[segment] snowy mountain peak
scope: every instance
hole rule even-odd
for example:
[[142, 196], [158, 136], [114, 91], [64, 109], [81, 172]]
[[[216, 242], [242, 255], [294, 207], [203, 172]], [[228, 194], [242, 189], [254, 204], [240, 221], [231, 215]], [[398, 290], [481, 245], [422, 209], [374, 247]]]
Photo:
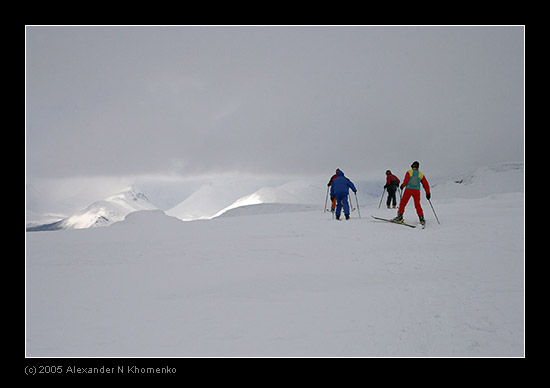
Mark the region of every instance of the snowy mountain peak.
[[121, 200], [125, 202], [129, 202], [132, 201], [136, 202], [143, 201], [149, 202], [149, 200], [143, 192], [138, 188], [132, 185], [128, 187], [116, 194], [112, 196], [107, 198], [107, 200], [117, 201]]
[[124, 220], [127, 215], [133, 212], [143, 210], [153, 210], [157, 207], [150, 203], [146, 195], [140, 190], [133, 185], [119, 192], [102, 200], [96, 201], [85, 208], [60, 221], [50, 224], [28, 228], [27, 230], [32, 231], [70, 229], [81, 229], [93, 227], [106, 226], [118, 221]]
[[294, 180], [284, 184], [275, 186], [262, 186], [259, 188], [255, 188], [253, 192], [238, 196], [234, 183], [230, 182], [227, 186], [221, 185], [205, 184], [198, 190], [192, 194], [186, 199], [176, 206], [168, 210], [166, 214], [180, 219], [184, 221], [188, 221], [200, 219], [211, 219], [219, 216], [232, 209], [254, 205], [279, 203], [282, 204], [309, 204], [314, 203], [319, 198], [324, 198], [325, 189], [317, 184], [319, 182], [302, 180]]

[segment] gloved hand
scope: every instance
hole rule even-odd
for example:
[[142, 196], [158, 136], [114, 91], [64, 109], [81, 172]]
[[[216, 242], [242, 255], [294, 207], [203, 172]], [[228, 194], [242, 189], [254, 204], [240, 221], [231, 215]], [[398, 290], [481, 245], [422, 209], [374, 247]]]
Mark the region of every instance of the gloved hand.
[[426, 196], [427, 200], [430, 200], [431, 198], [431, 193], [427, 193]]

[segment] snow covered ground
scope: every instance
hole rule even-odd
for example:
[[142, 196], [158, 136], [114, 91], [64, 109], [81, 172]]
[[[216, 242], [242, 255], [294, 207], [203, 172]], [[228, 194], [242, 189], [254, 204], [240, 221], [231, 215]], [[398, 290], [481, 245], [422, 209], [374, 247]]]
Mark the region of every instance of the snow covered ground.
[[[492, 192], [482, 191], [483, 183], [474, 172], [460, 183], [450, 182], [434, 186], [432, 200], [442, 225], [438, 225], [424, 196], [422, 200], [428, 227], [414, 229], [373, 220], [370, 216], [393, 217], [396, 211], [378, 208], [378, 198], [361, 203], [361, 220], [355, 210], [350, 221], [335, 221], [322, 210], [324, 192], [319, 200], [319, 208], [298, 204], [260, 204], [237, 208], [211, 220], [184, 222], [159, 210], [133, 212], [123, 221], [104, 228], [26, 233], [26, 356], [524, 356], [524, 216], [523, 165], [517, 168], [483, 170], [492, 184]], [[406, 221], [418, 223], [411, 200], [405, 214]], [[468, 195], [457, 195], [467, 185]]]

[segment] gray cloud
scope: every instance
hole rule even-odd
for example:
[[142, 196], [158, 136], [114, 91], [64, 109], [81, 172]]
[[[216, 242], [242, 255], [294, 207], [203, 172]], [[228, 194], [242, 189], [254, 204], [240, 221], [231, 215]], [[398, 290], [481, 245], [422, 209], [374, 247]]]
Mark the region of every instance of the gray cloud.
[[426, 172], [439, 175], [461, 172], [479, 165], [523, 159], [524, 83], [524, 29], [520, 27], [27, 27], [26, 142], [27, 174], [32, 177], [113, 176], [148, 174], [180, 174], [184, 176], [220, 172], [328, 174], [338, 167], [361, 171], [407, 168], [413, 160], [420, 160]]

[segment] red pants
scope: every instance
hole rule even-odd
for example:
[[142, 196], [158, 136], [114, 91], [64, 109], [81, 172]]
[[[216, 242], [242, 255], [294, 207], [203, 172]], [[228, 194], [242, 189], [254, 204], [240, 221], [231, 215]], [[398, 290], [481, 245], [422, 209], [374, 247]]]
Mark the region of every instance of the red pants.
[[423, 216], [423, 210], [420, 204], [420, 190], [412, 189], [406, 189], [401, 200], [400, 205], [398, 211], [398, 213], [403, 214], [406, 206], [411, 196], [413, 197], [414, 201], [414, 203], [418, 216]]

